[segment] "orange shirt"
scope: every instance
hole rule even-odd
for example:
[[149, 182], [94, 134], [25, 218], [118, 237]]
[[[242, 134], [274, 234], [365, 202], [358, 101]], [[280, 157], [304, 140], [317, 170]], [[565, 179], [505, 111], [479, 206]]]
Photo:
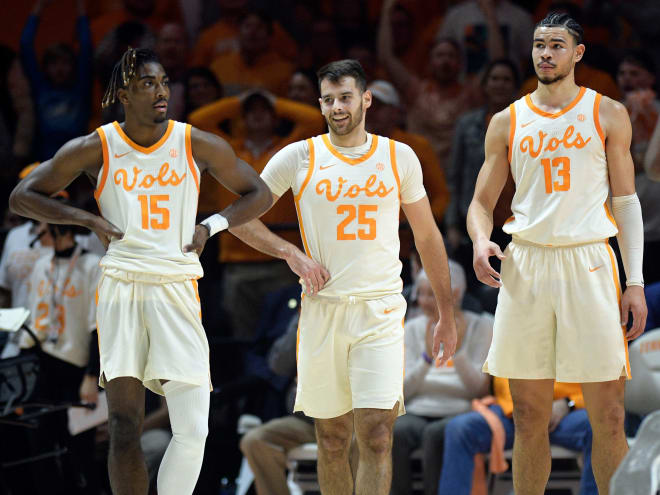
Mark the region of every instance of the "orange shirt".
[[[495, 396], [498, 404], [502, 408], [504, 415], [511, 416], [513, 411], [513, 403], [509, 388], [509, 383], [507, 378], [494, 377], [493, 384]], [[555, 382], [553, 400], [568, 398], [574, 401], [577, 408], [584, 408], [584, 401], [580, 384], [576, 383], [569, 383]]]
[[[237, 40], [239, 28], [236, 24], [226, 20], [220, 20], [202, 31], [194, 48], [191, 66], [209, 66], [215, 58], [225, 52], [234, 50], [237, 44]], [[279, 23], [273, 22], [272, 48], [288, 60], [295, 60], [298, 52], [298, 47], [293, 39], [282, 27]]]
[[293, 65], [273, 50], [263, 53], [253, 64], [248, 65], [237, 50], [222, 53], [211, 63], [210, 68], [223, 85], [227, 94], [234, 95], [253, 87], [260, 87], [268, 90], [278, 95], [286, 94], [288, 82], [294, 70]]
[[[578, 86], [584, 86], [594, 90], [617, 101], [621, 99], [621, 93], [614, 80], [608, 73], [599, 69], [590, 66], [583, 63], [578, 63], [575, 68], [575, 81]], [[532, 76], [524, 82], [519, 95], [523, 96], [536, 90], [538, 84], [538, 80], [536, 76]]]
[[438, 159], [431, 145], [427, 139], [422, 136], [404, 131], [397, 128], [391, 134], [390, 138], [408, 145], [411, 147], [419, 159], [421, 164], [424, 180], [424, 184], [431, 206], [433, 214], [437, 222], [441, 222], [445, 211], [449, 203], [449, 193], [444, 173], [440, 166]]
[[166, 8], [157, 8], [153, 14], [146, 18], [134, 16], [122, 9], [111, 11], [96, 18], [91, 23], [92, 38], [94, 46], [98, 47], [99, 42], [111, 31], [119, 25], [128, 21], [134, 21], [143, 23], [147, 25], [156, 33], [164, 24], [170, 22], [181, 23], [181, 14], [176, 0], [167, 0], [162, 2], [156, 2]]

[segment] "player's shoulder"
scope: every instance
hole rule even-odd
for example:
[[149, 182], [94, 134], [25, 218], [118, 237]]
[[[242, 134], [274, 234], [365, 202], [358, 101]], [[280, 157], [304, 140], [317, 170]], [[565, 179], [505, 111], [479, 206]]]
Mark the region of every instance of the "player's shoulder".
[[601, 95], [598, 93], [601, 97], [599, 109], [600, 116], [606, 116], [619, 117], [624, 115], [628, 116], [628, 112], [624, 104], [605, 95]]
[[514, 122], [515, 117], [512, 113], [510, 107], [507, 107], [502, 110], [494, 114], [490, 121], [488, 128], [488, 133], [493, 134], [504, 136], [508, 139], [511, 123]]

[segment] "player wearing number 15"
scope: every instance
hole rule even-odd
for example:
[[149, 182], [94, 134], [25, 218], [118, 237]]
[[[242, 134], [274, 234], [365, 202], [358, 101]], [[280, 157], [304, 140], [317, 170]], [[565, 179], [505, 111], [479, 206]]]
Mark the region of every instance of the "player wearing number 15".
[[[441, 316], [434, 333], [434, 356], [438, 355], [441, 341], [444, 345], [441, 362], [446, 362], [456, 348], [456, 331], [452, 308], [447, 257], [424, 190], [420, 162], [407, 145], [365, 132], [365, 117], [372, 100], [361, 65], [353, 59], [326, 64], [318, 73], [321, 109], [330, 133], [286, 146], [272, 158], [261, 174], [276, 200], [289, 189], [293, 190], [305, 253], [272, 233], [257, 220], [229, 230], [254, 248], [285, 260], [300, 278], [305, 290], [299, 324], [298, 381], [295, 408], [314, 418], [319, 447], [318, 472], [322, 492], [329, 495], [350, 493], [384, 495], [389, 493], [391, 474], [391, 444], [393, 420], [403, 412], [403, 319], [407, 305], [401, 294], [398, 227], [400, 207], [404, 211], [413, 230], [417, 248], [432, 285]], [[352, 477], [347, 457], [354, 430], [359, 448], [359, 464], [355, 481]]]
[[[166, 397], [173, 436], [158, 473], [158, 493], [166, 495], [192, 494], [201, 467], [208, 422], [210, 381], [208, 345], [202, 323], [196, 281], [203, 273], [198, 257], [214, 228], [195, 224], [200, 173], [207, 171], [227, 188], [242, 196], [215, 218], [234, 226], [261, 215], [272, 203], [269, 190], [249, 165], [237, 159], [232, 149], [223, 139], [166, 118], [170, 90], [167, 75], [152, 51], [129, 49], [116, 65], [102, 105], [107, 106], [118, 100], [124, 108], [126, 122], [106, 124], [91, 134], [69, 142], [17, 186], [10, 199], [10, 206], [16, 213], [53, 224], [76, 224], [94, 230], [108, 250], [100, 262], [102, 273], [96, 296], [100, 359], [100, 382], [107, 390], [110, 438], [109, 470], [112, 492], [117, 495], [147, 494], [148, 480], [140, 445], [140, 437], [144, 413], [144, 386]], [[49, 197], [83, 173], [96, 180], [95, 195], [102, 217], [61, 203]]]
[[[608, 494], [609, 480], [628, 450], [623, 428], [623, 392], [625, 379], [630, 377], [626, 343], [644, 330], [646, 315], [642, 271], [643, 230], [640, 204], [635, 192], [634, 171], [630, 153], [631, 127], [626, 109], [619, 103], [574, 83], [574, 68], [585, 52], [580, 25], [566, 14], [551, 13], [535, 27], [532, 56], [538, 80], [537, 89], [493, 117], [486, 134], [485, 157], [468, 213], [468, 229], [474, 245], [474, 266], [477, 277], [485, 284], [500, 288], [491, 347], [483, 370], [493, 375], [509, 378], [515, 427], [513, 470], [515, 492], [523, 494], [543, 493], [550, 469], [548, 426], [551, 416], [568, 413], [553, 409], [553, 381], [581, 383], [593, 433], [593, 469], [600, 494]], [[511, 206], [513, 217], [502, 227], [513, 239], [503, 254], [489, 239], [493, 227], [492, 213], [510, 169], [517, 188]], [[625, 292], [621, 295], [617, 262], [607, 238], [617, 235], [627, 279]], [[502, 259], [501, 277], [489, 264], [490, 255]], [[634, 315], [631, 330], [625, 330], [630, 311]]]

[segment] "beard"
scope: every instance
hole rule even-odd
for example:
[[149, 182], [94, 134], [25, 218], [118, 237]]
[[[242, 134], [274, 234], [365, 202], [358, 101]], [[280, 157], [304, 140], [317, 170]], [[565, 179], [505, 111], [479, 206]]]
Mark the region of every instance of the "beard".
[[167, 120], [167, 114], [163, 114], [165, 115], [160, 115], [154, 118], [154, 123], [161, 123]]
[[570, 72], [570, 68], [566, 73], [555, 75], [557, 76], [548, 77], [544, 77], [540, 76], [537, 72], [537, 78], [540, 83], [546, 85], [550, 85], [558, 82], [562, 80], [566, 77], [567, 77]]
[[343, 129], [339, 128], [336, 123], [332, 120], [332, 116], [326, 116], [326, 121], [328, 125], [335, 135], [346, 135], [350, 133], [354, 129], [362, 122], [363, 110], [363, 105], [361, 101], [359, 108], [354, 114], [348, 114], [348, 121], [346, 125]]

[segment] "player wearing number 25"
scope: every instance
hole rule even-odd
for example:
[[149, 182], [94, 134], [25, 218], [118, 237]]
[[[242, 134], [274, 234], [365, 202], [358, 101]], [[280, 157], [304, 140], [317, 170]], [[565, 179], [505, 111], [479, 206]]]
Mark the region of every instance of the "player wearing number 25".
[[[129, 49], [115, 66], [103, 103], [104, 108], [118, 101], [124, 108], [125, 122], [104, 125], [91, 134], [68, 142], [54, 156], [17, 185], [9, 201], [15, 213], [53, 224], [77, 224], [95, 231], [108, 250], [100, 262], [102, 273], [96, 296], [100, 359], [100, 384], [106, 388], [109, 410], [110, 448], [108, 467], [113, 494], [148, 493], [148, 477], [139, 442], [144, 413], [144, 386], [166, 397], [173, 437], [160, 466], [157, 492], [166, 495], [192, 494], [202, 463], [207, 430], [210, 390], [209, 349], [202, 323], [196, 280], [204, 274], [198, 258], [210, 233], [219, 229], [195, 224], [200, 174], [205, 171], [241, 197], [215, 217], [227, 226], [249, 221], [266, 211], [272, 200], [267, 187], [249, 165], [237, 159], [231, 147], [219, 137], [166, 118], [170, 90], [167, 74], [152, 51]], [[95, 195], [101, 216], [62, 204], [50, 197], [83, 173], [96, 181]]]
[[[550, 469], [548, 426], [553, 410], [553, 381], [581, 383], [593, 433], [593, 468], [600, 494], [608, 494], [609, 479], [628, 450], [623, 428], [623, 383], [630, 375], [626, 343], [644, 330], [646, 315], [642, 271], [643, 230], [640, 204], [635, 191], [633, 162], [630, 155], [631, 125], [624, 105], [574, 83], [574, 68], [585, 52], [580, 25], [566, 14], [551, 13], [537, 25], [534, 32], [532, 56], [538, 80], [538, 88], [493, 117], [486, 134], [485, 157], [468, 213], [468, 229], [474, 245], [474, 268], [478, 279], [489, 286], [500, 287], [491, 347], [483, 370], [493, 375], [509, 378], [516, 432], [514, 447], [514, 491], [522, 494], [543, 493]], [[513, 215], [502, 228], [513, 237], [503, 254], [489, 239], [493, 228], [492, 213], [510, 169], [517, 188], [511, 206]], [[617, 234], [627, 279], [625, 292], [621, 294], [617, 261], [607, 239]], [[490, 255], [502, 259], [501, 276], [489, 264]], [[631, 330], [626, 329], [630, 311], [634, 315]]]
[[[318, 471], [322, 493], [353, 493], [388, 494], [390, 486], [392, 425], [397, 416], [403, 413], [403, 320], [407, 306], [401, 292], [398, 227], [400, 207], [404, 211], [413, 230], [416, 243], [433, 288], [441, 316], [435, 329], [434, 356], [438, 357], [441, 341], [444, 345], [441, 362], [446, 362], [455, 350], [456, 338], [446, 254], [424, 190], [420, 162], [409, 146], [365, 131], [365, 117], [372, 100], [361, 65], [356, 60], [342, 60], [325, 65], [318, 73], [321, 109], [330, 133], [291, 144], [274, 155], [261, 174], [276, 200], [291, 188], [294, 196], [305, 253], [272, 233], [258, 220], [229, 230], [254, 248], [285, 260], [301, 279], [305, 292], [299, 326], [298, 358], [298, 385], [294, 409], [314, 418], [319, 447]], [[347, 457], [354, 430], [359, 447], [359, 464], [356, 480], [352, 478]]]

